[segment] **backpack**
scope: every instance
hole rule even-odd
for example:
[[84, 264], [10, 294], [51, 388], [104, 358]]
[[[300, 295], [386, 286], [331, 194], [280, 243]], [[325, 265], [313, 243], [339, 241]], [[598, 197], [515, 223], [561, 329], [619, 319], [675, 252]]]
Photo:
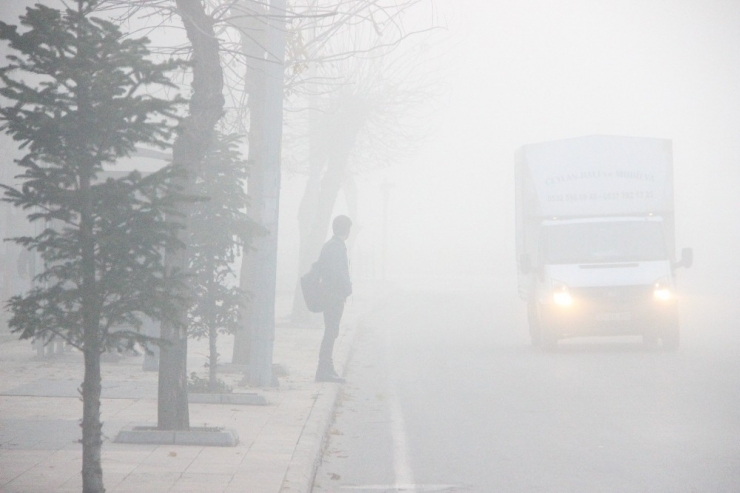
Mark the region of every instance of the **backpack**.
[[309, 311], [314, 313], [323, 312], [325, 308], [326, 292], [326, 287], [323, 281], [321, 273], [317, 263], [314, 263], [310, 271], [301, 277], [300, 282], [302, 292], [304, 300]]

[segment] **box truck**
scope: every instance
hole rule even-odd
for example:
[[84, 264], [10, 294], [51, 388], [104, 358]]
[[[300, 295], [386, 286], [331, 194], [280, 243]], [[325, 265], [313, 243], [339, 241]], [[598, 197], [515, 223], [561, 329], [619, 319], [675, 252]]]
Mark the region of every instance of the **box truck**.
[[516, 244], [519, 295], [527, 304], [529, 330], [533, 344], [551, 348], [564, 338], [601, 335], [640, 335], [646, 343], [672, 350], [680, 345], [676, 284], [676, 268], [692, 266], [693, 250], [685, 247], [676, 261], [672, 153], [671, 140], [598, 135], [527, 145], [518, 150], [515, 158]]

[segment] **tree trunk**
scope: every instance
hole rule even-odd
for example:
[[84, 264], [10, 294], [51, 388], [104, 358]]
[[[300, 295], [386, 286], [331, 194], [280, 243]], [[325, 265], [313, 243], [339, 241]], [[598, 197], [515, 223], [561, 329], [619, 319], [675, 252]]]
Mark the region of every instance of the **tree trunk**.
[[309, 246], [309, 239], [313, 227], [321, 191], [321, 174], [323, 167], [323, 162], [313, 153], [309, 151], [310, 167], [309, 175], [300, 205], [298, 214], [299, 238], [299, 258], [297, 283], [295, 288], [291, 313], [291, 321], [295, 323], [304, 324], [310, 320], [310, 313], [306, 306], [301, 292], [300, 277], [309, 271], [312, 264], [318, 257], [318, 250]]
[[101, 461], [102, 437], [102, 425], [100, 419], [101, 373], [100, 363], [101, 349], [101, 338], [98, 313], [95, 268], [95, 245], [93, 233], [92, 207], [90, 193], [90, 173], [81, 175], [80, 190], [84, 196], [80, 220], [81, 256], [82, 271], [81, 304], [84, 345], [84, 359], [85, 369], [82, 387], [83, 415], [81, 424], [83, 457], [82, 464], [83, 493], [104, 493], [104, 488]]
[[[265, 53], [266, 33], [264, 20], [267, 11], [263, 4], [250, 0], [243, 0], [237, 5], [245, 11], [240, 11], [237, 23], [242, 32], [241, 47], [247, 61], [246, 85], [248, 93], [249, 121], [248, 143], [249, 147], [248, 161], [253, 164], [247, 183], [248, 194], [250, 202], [248, 212], [251, 219], [261, 225], [259, 211], [263, 207], [264, 199], [263, 193], [264, 185], [263, 174], [259, 169], [264, 160], [266, 66], [264, 59]], [[244, 365], [249, 364], [251, 349], [252, 318], [250, 313], [258, 299], [251, 298], [245, 300], [240, 313], [240, 326], [235, 334], [232, 363]], [[244, 250], [240, 274], [240, 287], [247, 297], [255, 296], [257, 292], [263, 288], [257, 284], [258, 260], [255, 251]], [[258, 238], [253, 246], [259, 249]]]
[[217, 348], [218, 330], [215, 324], [215, 317], [211, 317], [212, 323], [208, 326], [209, 348], [209, 388], [210, 392], [215, 392], [217, 388], [217, 372], [218, 358], [219, 356]]
[[[82, 468], [83, 493], [103, 493], [105, 490], [103, 482], [103, 475], [101, 461], [102, 439], [102, 424], [100, 420], [101, 374], [100, 361], [100, 351], [96, 344], [88, 340], [85, 345], [84, 356], [85, 372], [82, 386], [83, 416], [81, 425], [82, 429], [82, 447], [83, 451]], [[86, 338], [93, 337], [86, 328]], [[97, 327], [93, 328], [97, 333]]]
[[[337, 147], [327, 160], [327, 165], [319, 186], [314, 175], [309, 177], [301, 204], [299, 216], [299, 276], [308, 271], [312, 263], [316, 261], [329, 232], [334, 208], [339, 192], [347, 178], [348, 159], [356, 136], [355, 132], [347, 142], [338, 142]], [[299, 280], [294, 293], [291, 320], [295, 322], [303, 322], [308, 320], [308, 312], [303, 300]], [[316, 168], [312, 168], [311, 173], [321, 174], [316, 172]]]
[[[76, 156], [80, 167], [79, 183], [80, 205], [79, 231], [81, 272], [80, 301], [81, 319], [83, 335], [83, 348], [85, 369], [82, 387], [83, 415], [81, 424], [82, 430], [82, 447], [83, 451], [82, 468], [83, 493], [105, 493], [101, 461], [102, 441], [102, 424], [100, 420], [101, 373], [100, 360], [102, 349], [102, 335], [100, 329], [100, 314], [98, 304], [98, 290], [96, 285], [95, 240], [91, 184], [94, 174], [94, 163], [85, 154]], [[80, 128], [89, 128], [93, 123], [91, 119], [90, 83], [84, 73], [77, 82], [78, 86], [77, 101]], [[84, 60], [89, 56], [87, 43], [81, 43], [78, 48]], [[82, 142], [78, 143], [79, 149], [85, 149], [85, 137], [81, 136]], [[78, 39], [83, 40], [85, 35], [78, 30]]]
[[268, 57], [265, 61], [265, 92], [264, 107], [263, 160], [254, 163], [255, 174], [261, 183], [259, 199], [253, 210], [257, 222], [267, 230], [267, 234], [259, 238], [255, 245], [254, 259], [256, 267], [252, 280], [254, 288], [252, 302], [248, 315], [251, 339], [249, 367], [249, 381], [252, 386], [272, 386], [276, 384], [272, 372], [272, 361], [275, 330], [275, 307], [279, 208], [281, 169], [281, 153], [284, 91], [284, 62], [286, 39], [285, 15], [286, 11], [286, 0], [271, 0], [270, 5], [267, 44]]
[[[211, 142], [215, 126], [222, 116], [224, 103], [223, 92], [223, 73], [220, 65], [218, 40], [213, 29], [213, 19], [207, 15], [202, 0], [176, 0], [177, 8], [193, 50], [193, 88], [188, 117], [182, 122], [182, 127], [173, 147], [173, 164], [183, 167], [187, 174], [182, 185], [186, 193], [194, 192], [194, 179]], [[165, 430], [189, 430], [189, 412], [187, 398], [187, 306], [183, 306], [180, 312], [180, 320], [162, 322], [161, 337], [167, 341], [161, 348], [158, 399], [158, 428]], [[167, 271], [186, 270], [188, 257], [186, 250], [166, 251]], [[187, 225], [189, 207], [183, 206], [185, 227]]]

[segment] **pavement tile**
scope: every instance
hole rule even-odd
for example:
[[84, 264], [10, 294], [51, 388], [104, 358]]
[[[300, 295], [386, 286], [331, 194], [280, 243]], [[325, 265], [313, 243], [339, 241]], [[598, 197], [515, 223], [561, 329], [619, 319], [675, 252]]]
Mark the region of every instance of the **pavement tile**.
[[31, 492], [42, 491], [56, 492], [61, 486], [65, 482], [74, 475], [79, 473], [79, 471], [61, 471], [41, 466], [37, 466], [27, 471], [2, 487], [4, 492], [4, 490]]
[[[171, 487], [167, 493], [202, 493], [206, 491], [210, 493], [222, 493], [228, 485], [228, 483], [224, 484], [220, 483], [204, 484], [196, 483], [189, 481], [180, 481]], [[242, 490], [246, 492], [250, 490]]]
[[128, 478], [111, 487], [106, 486], [106, 493], [168, 493], [174, 484], [174, 480], [162, 480], [151, 478], [146, 480], [130, 479]]
[[202, 487], [208, 485], [214, 484], [212, 485], [222, 484], [224, 487], [230, 483], [233, 478], [233, 474], [207, 473], [193, 473], [185, 472], [180, 477], [176, 485], [184, 483], [191, 483], [199, 485]]
[[0, 470], [0, 488], [7, 485], [15, 479], [31, 469], [38, 464], [42, 462], [47, 458], [56, 452], [52, 450], [16, 450], [9, 454], [0, 456], [1, 465]]
[[189, 466], [186, 471], [191, 474], [211, 474], [226, 475], [233, 477], [244, 466], [240, 463], [236, 464], [200, 463], [194, 463]]
[[[143, 372], [143, 356], [107, 356], [102, 365], [104, 392], [101, 408], [105, 437], [102, 454], [104, 481], [108, 493], [160, 493], [219, 492], [280, 493], [287, 481], [290, 491], [309, 491], [324, 435], [337, 393], [337, 387], [332, 384], [316, 384], [313, 380], [323, 330], [282, 327], [276, 328], [273, 361], [287, 371], [276, 389], [254, 389], [239, 386], [242, 374], [225, 372], [220, 376], [238, 391], [257, 392], [268, 400], [267, 406], [247, 406], [228, 404], [189, 404], [191, 426], [218, 426], [236, 429], [241, 442], [234, 448], [164, 445], [118, 444], [111, 441], [121, 428], [133, 425], [155, 425], [157, 419], [156, 372]], [[37, 493], [77, 492], [81, 490], [81, 453], [79, 421], [82, 413], [82, 404], [77, 394], [83, 371], [83, 355], [72, 349], [45, 359], [39, 359], [29, 342], [5, 338], [0, 341], [0, 493], [12, 492]], [[188, 368], [204, 376], [203, 363], [208, 341], [190, 341]], [[340, 369], [346, 361], [352, 339], [344, 327], [336, 346], [335, 360]], [[362, 305], [357, 302], [347, 309], [343, 325], [352, 328]], [[224, 336], [219, 342], [219, 353], [230, 356], [232, 340]]]

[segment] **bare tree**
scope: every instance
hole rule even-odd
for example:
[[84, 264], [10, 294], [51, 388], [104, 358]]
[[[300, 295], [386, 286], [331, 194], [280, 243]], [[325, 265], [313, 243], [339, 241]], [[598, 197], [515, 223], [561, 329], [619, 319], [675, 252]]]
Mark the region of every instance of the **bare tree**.
[[[350, 208], [356, 203], [353, 194], [353, 177], [360, 173], [384, 167], [412, 151], [424, 131], [422, 115], [433, 108], [432, 99], [437, 90], [434, 75], [427, 67], [431, 54], [426, 30], [405, 31], [402, 21], [403, 14], [420, 2], [409, 1], [374, 12], [361, 22], [335, 27], [332, 38], [328, 39], [318, 36], [306, 45], [320, 51], [313, 57], [321, 63], [308, 59], [310, 77], [299, 95], [307, 108], [308, 118], [303, 119], [302, 138], [293, 143], [309, 157], [302, 167], [308, 177], [298, 216], [300, 245], [299, 258], [299, 275], [305, 273], [316, 258], [328, 231], [332, 212], [340, 191], [344, 189], [349, 198]], [[294, 296], [291, 318], [295, 322], [305, 322], [309, 315], [297, 286]]]
[[[343, 0], [329, 1], [295, 1], [284, 14], [287, 25], [285, 59], [285, 87], [286, 115], [302, 113], [301, 105], [308, 99], [308, 111], [317, 126], [322, 124], [314, 117], [320, 112], [326, 112], [328, 108], [317, 108], [317, 91], [332, 93], [347, 84], [351, 75], [341, 70], [358, 57], [371, 60], [392, 51], [409, 34], [403, 31], [400, 14], [422, 0], [408, 0], [404, 2], [352, 1]], [[242, 55], [246, 64], [244, 91], [248, 93], [249, 133], [249, 160], [255, 163], [263, 161], [264, 109], [264, 89], [275, 82], [265, 79], [271, 66], [265, 59], [281, 57], [282, 53], [271, 53], [266, 41], [266, 20], [281, 14], [280, 10], [269, 16], [261, 3], [250, 0], [232, 2], [231, 14], [224, 19], [240, 33]], [[241, 288], [258, 296], [243, 309], [243, 325], [236, 334], [232, 361], [236, 363], [250, 363], [250, 354], [257, 354], [252, 346], [256, 330], [262, 330], [254, 324], [258, 314], [268, 305], [274, 307], [274, 291], [267, 298], [256, 294], [272, 283], [266, 283], [259, 271], [265, 264], [261, 256], [265, 254], [258, 245], [257, 252], [242, 259]], [[300, 214], [304, 219], [300, 221], [302, 245], [315, 244], [320, 234], [315, 232], [310, 240], [313, 221], [310, 216], [329, 209], [329, 216], [339, 187], [346, 182], [343, 171], [326, 173], [324, 194], [316, 184], [328, 157], [323, 155], [315, 141], [309, 148], [309, 181]], [[248, 184], [254, 213], [268, 209], [277, 210], [277, 194], [265, 194], [266, 183], [254, 172]], [[329, 161], [336, 163], [343, 161], [342, 155], [348, 156], [355, 138], [348, 134], [331, 153], [337, 154]], [[351, 128], [364, 125], [357, 120], [340, 122], [336, 117], [333, 128], [356, 135], [360, 130]], [[345, 116], [364, 103], [346, 93], [339, 104], [348, 103], [339, 112]], [[316, 139], [309, 134], [309, 128], [296, 128], [291, 129], [297, 143]], [[316, 249], [306, 248], [301, 256], [304, 267]], [[286, 156], [283, 151], [282, 168], [286, 169]], [[269, 204], [264, 200], [268, 197], [276, 203]], [[378, 80], [365, 79], [369, 85]], [[324, 204], [315, 203], [319, 196]], [[233, 57], [233, 49], [226, 54]], [[300, 301], [293, 303], [302, 308]], [[388, 151], [393, 145], [385, 145]]]
[[[251, 218], [269, 231], [276, 230], [276, 224], [267, 225], [260, 215], [266, 210], [277, 211], [278, 194], [273, 191], [277, 174], [261, 174], [259, 166], [268, 159], [264, 138], [268, 119], [265, 113], [266, 92], [280, 85], [285, 96], [287, 116], [311, 114], [311, 126], [294, 125], [290, 133], [297, 136], [287, 148], [308, 152], [309, 161], [291, 158], [290, 168], [308, 171], [309, 179], [300, 215], [302, 271], [315, 252], [325, 233], [331, 211], [339, 189], [348, 183], [347, 177], [369, 165], [351, 157], [359, 144], [364, 142], [375, 162], [386, 162], [400, 144], [403, 117], [397, 117], [402, 105], [414, 107], [412, 92], [402, 87], [402, 65], [394, 69], [388, 55], [418, 30], [406, 31], [402, 15], [414, 6], [432, 0], [297, 0], [284, 8], [272, 3], [269, 11], [266, 2], [253, 0], [207, 0], [214, 34], [219, 40], [219, 55], [224, 79], [225, 109], [220, 125], [225, 132], [244, 132], [248, 134], [249, 158], [254, 168], [248, 182]], [[263, 248], [275, 249], [277, 245], [264, 239], [255, 245], [255, 252], [243, 257], [240, 281], [242, 290], [255, 296], [242, 311], [242, 325], [236, 333], [232, 362], [246, 364], [254, 353], [255, 319], [267, 320], [267, 315], [257, 315], [269, 304], [274, 312], [274, 280], [267, 283], [259, 271], [265, 264]], [[166, 24], [176, 12], [168, 0], [108, 0], [109, 4], [128, 7], [128, 12], [145, 7], [159, 11], [160, 26]], [[277, 50], [269, 45], [267, 37], [270, 32], [283, 32], [286, 46]], [[371, 122], [380, 122], [382, 113], [397, 123], [388, 126], [387, 136], [368, 129], [384, 127]], [[277, 65], [284, 69], [282, 80], [267, 75]], [[311, 132], [320, 126], [336, 129], [334, 133]], [[336, 146], [326, 146], [322, 141], [336, 141]], [[403, 105], [396, 98], [405, 93]], [[266, 297], [258, 294], [264, 290], [271, 291]], [[392, 83], [394, 70], [399, 79]], [[416, 86], [417, 98], [422, 91]]]

